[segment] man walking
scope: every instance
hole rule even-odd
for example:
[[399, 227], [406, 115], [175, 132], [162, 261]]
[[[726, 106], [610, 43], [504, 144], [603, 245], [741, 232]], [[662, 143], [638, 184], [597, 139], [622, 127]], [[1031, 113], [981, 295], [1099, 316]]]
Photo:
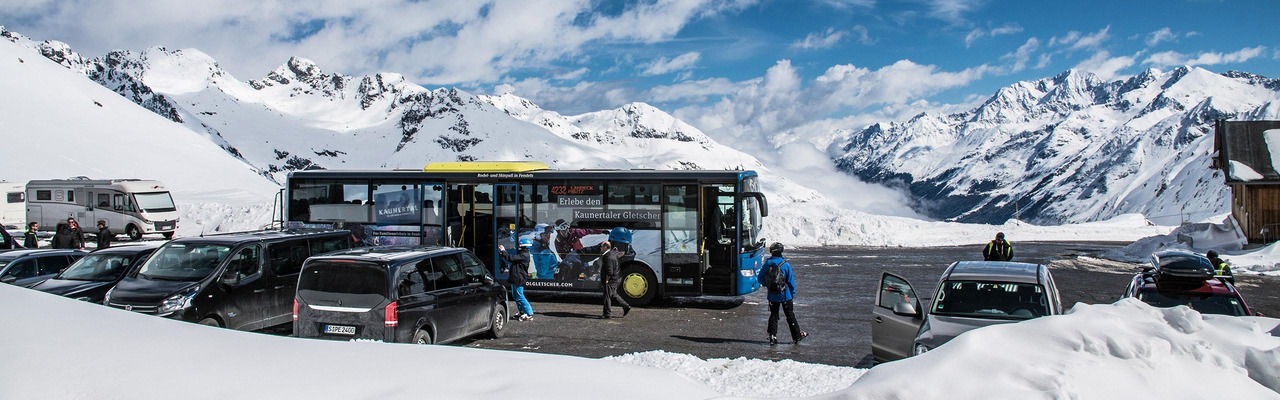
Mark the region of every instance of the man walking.
[[603, 292], [603, 319], [613, 318], [611, 314], [612, 302], [617, 302], [623, 309], [623, 318], [629, 313], [631, 306], [616, 292], [620, 283], [619, 275], [620, 269], [617, 251], [612, 248], [612, 244], [608, 241], [604, 241], [599, 245], [602, 252], [600, 259], [601, 266], [600, 271], [600, 280]]
[[106, 221], [101, 220], [97, 222], [98, 231], [97, 236], [97, 249], [104, 249], [110, 247], [112, 241], [113, 235], [107, 226]]
[[779, 307], [785, 314], [793, 342], [797, 344], [808, 336], [807, 332], [801, 330], [794, 313], [793, 302], [796, 290], [796, 285], [792, 271], [792, 267], [782, 255], [784, 248], [783, 244], [775, 241], [769, 248], [771, 256], [757, 274], [757, 278], [760, 284], [768, 289], [768, 298], [770, 310], [770, 315], [767, 330], [770, 345], [776, 345], [778, 341], [777, 334], [779, 318]]
[[983, 252], [984, 261], [1007, 261], [1011, 260], [1013, 252], [1013, 246], [1009, 242], [1005, 240], [1005, 236], [1003, 232], [997, 232], [995, 239], [988, 243]]

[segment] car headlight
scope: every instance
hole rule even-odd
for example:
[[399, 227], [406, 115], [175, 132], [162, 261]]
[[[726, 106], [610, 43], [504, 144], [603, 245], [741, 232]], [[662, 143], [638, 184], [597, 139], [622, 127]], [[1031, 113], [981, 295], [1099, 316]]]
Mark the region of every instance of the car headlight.
[[917, 356], [922, 354], [930, 350], [930, 348], [929, 347], [922, 344], [921, 344], [916, 343], [913, 349], [913, 356]]
[[161, 301], [160, 305], [157, 311], [158, 314], [165, 314], [189, 308], [192, 300], [199, 291], [200, 287], [197, 285], [170, 296]]

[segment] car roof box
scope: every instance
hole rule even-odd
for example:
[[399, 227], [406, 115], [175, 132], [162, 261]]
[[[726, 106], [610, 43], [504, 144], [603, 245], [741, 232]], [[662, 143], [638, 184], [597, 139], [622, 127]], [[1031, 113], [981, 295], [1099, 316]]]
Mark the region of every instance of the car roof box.
[[1201, 256], [1192, 253], [1172, 252], [1161, 252], [1153, 255], [1157, 279], [1207, 280], [1214, 277], [1214, 271], [1208, 260]]

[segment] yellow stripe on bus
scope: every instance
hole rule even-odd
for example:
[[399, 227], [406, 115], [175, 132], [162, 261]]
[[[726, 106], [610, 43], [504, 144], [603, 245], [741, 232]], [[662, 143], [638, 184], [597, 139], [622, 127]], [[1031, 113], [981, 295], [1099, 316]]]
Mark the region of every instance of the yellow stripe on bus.
[[541, 162], [531, 161], [478, 161], [474, 162], [429, 162], [423, 169], [424, 172], [474, 172], [483, 173], [506, 172], [523, 172], [539, 170], [546, 170], [551, 168], [546, 164]]

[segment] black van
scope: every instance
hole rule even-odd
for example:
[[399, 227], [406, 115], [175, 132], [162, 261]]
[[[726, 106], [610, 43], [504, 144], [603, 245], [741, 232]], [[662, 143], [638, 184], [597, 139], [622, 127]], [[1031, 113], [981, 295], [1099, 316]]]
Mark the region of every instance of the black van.
[[240, 330], [257, 330], [291, 322], [290, 308], [302, 263], [312, 255], [347, 249], [352, 245], [352, 234], [345, 230], [317, 229], [291, 229], [287, 230], [236, 233], [175, 239], [162, 246], [139, 268], [133, 270], [105, 295], [104, 304], [115, 308]]
[[444, 343], [481, 333], [497, 338], [502, 336], [508, 317], [507, 296], [504, 287], [495, 282], [479, 258], [466, 249], [429, 246], [386, 246], [355, 249], [312, 258], [307, 261], [300, 276], [294, 306], [294, 336], [338, 340], [369, 339], [378, 341], [423, 344]]

